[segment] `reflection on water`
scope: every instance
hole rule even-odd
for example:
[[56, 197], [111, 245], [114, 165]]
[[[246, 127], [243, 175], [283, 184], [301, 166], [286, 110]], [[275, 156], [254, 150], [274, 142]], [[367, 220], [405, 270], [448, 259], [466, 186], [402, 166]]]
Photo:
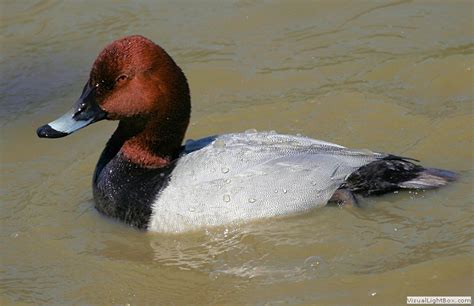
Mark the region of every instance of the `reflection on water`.
[[[474, 47], [472, 27], [472, 2], [449, 2], [319, 2], [308, 1], [265, 3], [249, 1], [156, 3], [152, 0], [133, 3], [82, 1], [19, 1], [2, 3], [0, 50], [1, 193], [0, 220], [1, 258], [0, 303], [85, 304], [206, 304], [279, 303], [334, 304], [404, 304], [408, 295], [472, 295], [472, 120]], [[104, 121], [59, 141], [37, 140], [34, 129], [65, 112], [79, 95], [95, 56], [110, 41], [128, 34], [142, 34], [161, 44], [185, 71], [190, 83], [194, 106], [188, 139], [253, 128], [305, 135], [356, 148], [390, 152], [418, 158], [426, 165], [459, 171], [461, 181], [446, 189], [419, 193], [400, 193], [363, 201], [361, 209], [327, 207], [304, 215], [173, 235], [140, 232], [101, 216], [94, 210], [90, 183], [94, 165], [115, 124]]]

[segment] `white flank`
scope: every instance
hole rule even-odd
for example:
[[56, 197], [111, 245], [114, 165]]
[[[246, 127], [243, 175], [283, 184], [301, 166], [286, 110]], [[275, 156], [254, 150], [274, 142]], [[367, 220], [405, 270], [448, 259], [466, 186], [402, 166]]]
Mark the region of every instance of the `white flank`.
[[341, 185], [346, 177], [360, 167], [384, 156], [365, 150], [360, 151], [347, 149], [341, 146], [305, 137], [253, 132], [254, 133], [228, 134], [219, 136], [210, 143], [209, 138], [198, 141], [187, 141], [186, 148], [199, 149], [202, 142], [203, 148], [181, 157], [172, 173], [169, 185], [160, 193], [152, 206], [152, 214], [148, 230], [162, 232], [181, 232], [203, 227], [237, 223], [262, 218], [299, 213], [320, 206], [324, 206], [337, 188]]

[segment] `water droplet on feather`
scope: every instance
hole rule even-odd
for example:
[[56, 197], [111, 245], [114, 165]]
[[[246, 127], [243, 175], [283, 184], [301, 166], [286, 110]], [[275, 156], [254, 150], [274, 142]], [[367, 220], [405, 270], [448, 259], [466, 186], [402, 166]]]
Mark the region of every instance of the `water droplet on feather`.
[[214, 148], [224, 148], [226, 145], [224, 141], [222, 140], [216, 140], [213, 145]]

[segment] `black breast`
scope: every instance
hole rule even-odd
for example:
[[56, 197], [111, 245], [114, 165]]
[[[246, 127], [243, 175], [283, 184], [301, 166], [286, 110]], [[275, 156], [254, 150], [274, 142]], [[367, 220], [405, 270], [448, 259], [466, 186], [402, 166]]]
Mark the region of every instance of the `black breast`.
[[93, 184], [93, 193], [96, 207], [98, 211], [106, 215], [120, 220], [140, 229], [146, 229], [152, 212], [152, 205], [158, 194], [168, 183], [170, 174], [174, 167], [174, 164], [163, 168], [155, 169], [146, 168], [130, 162], [119, 153], [109, 160], [104, 155], [105, 151], [97, 166]]

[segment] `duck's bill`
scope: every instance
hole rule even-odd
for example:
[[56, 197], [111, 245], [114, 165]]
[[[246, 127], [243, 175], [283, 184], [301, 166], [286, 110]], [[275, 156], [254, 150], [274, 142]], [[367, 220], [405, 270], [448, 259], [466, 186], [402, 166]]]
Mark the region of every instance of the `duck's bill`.
[[95, 93], [93, 88], [87, 83], [84, 88], [80, 98], [75, 104], [72, 109], [59, 118], [47, 124], [42, 126], [37, 129], [37, 135], [42, 138], [58, 138], [66, 136], [84, 127], [100, 120], [105, 119], [106, 114], [98, 105], [95, 99]]

